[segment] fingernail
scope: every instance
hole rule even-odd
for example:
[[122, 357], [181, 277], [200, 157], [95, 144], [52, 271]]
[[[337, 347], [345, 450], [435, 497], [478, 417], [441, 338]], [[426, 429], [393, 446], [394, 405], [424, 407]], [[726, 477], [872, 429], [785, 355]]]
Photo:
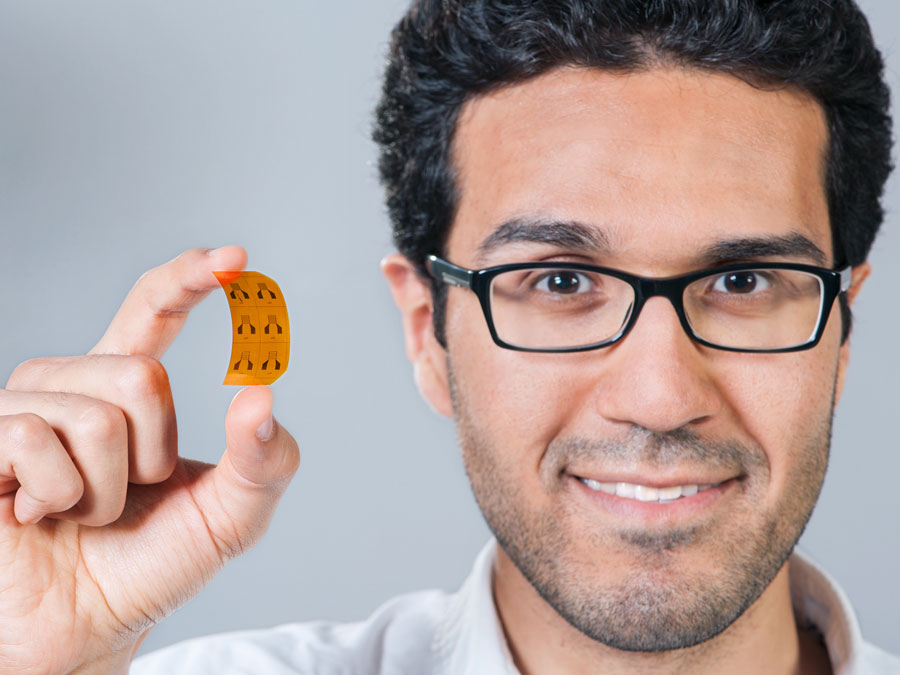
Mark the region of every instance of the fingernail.
[[274, 437], [275, 428], [274, 419], [271, 413], [267, 418], [258, 428], [256, 432], [256, 435], [259, 440], [265, 442], [270, 440]]
[[211, 257], [216, 255], [219, 252], [225, 248], [226, 247], [218, 247], [220, 248], [211, 249], [207, 251], [207, 255]]

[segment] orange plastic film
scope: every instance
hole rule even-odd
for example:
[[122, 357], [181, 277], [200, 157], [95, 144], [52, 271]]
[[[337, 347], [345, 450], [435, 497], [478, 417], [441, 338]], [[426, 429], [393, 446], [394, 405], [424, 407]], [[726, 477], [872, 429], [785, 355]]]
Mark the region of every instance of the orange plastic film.
[[213, 272], [225, 292], [230, 309], [232, 322], [232, 351], [224, 384], [237, 385], [271, 384], [285, 372], [288, 366], [290, 347], [290, 329], [287, 308], [280, 288], [274, 280], [258, 272], [245, 271], [241, 272]]

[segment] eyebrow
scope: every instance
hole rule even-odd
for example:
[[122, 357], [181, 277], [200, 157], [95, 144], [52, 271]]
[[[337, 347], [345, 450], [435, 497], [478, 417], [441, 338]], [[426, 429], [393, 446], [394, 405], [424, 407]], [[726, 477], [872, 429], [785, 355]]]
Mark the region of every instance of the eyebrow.
[[[498, 227], [482, 241], [477, 250], [477, 259], [481, 260], [496, 249], [511, 243], [522, 242], [546, 244], [554, 247], [600, 254], [609, 253], [612, 249], [606, 232], [596, 227], [574, 221], [546, 221], [534, 219], [512, 218]], [[797, 232], [781, 236], [747, 237], [721, 240], [701, 251], [699, 258], [709, 267], [728, 263], [767, 257], [801, 257], [809, 259], [819, 265], [825, 265], [827, 261], [826, 253], [807, 237]]]
[[477, 250], [477, 257], [482, 258], [504, 245], [517, 242], [541, 243], [561, 248], [584, 250], [599, 253], [607, 252], [610, 248], [607, 237], [603, 231], [591, 226], [573, 221], [545, 221], [514, 218], [497, 227], [491, 234], [482, 241]]
[[754, 259], [768, 257], [798, 256], [810, 259], [821, 266], [826, 265], [827, 257], [824, 251], [807, 237], [799, 233], [795, 232], [782, 236], [774, 236], [743, 238], [724, 240], [717, 242], [703, 251], [701, 257], [711, 265], [718, 265], [730, 262], [736, 262], [746, 259]]

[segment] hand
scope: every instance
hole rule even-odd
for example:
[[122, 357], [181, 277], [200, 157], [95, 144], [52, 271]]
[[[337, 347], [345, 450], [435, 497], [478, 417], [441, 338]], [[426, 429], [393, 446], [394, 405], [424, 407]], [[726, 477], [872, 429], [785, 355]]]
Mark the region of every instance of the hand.
[[144, 275], [131, 291], [102, 339], [90, 353], [79, 357], [38, 359], [19, 365], [0, 394], [0, 673], [124, 672], [145, 631], [198, 592], [228, 560], [251, 547], [265, 531], [279, 499], [300, 463], [295, 440], [272, 417], [272, 392], [266, 387], [247, 387], [234, 398], [225, 419], [226, 450], [217, 467], [179, 458], [174, 408], [166, 372], [158, 361], [183, 326], [189, 310], [218, 285], [211, 271], [244, 268], [247, 254], [237, 246], [211, 252], [192, 250]]

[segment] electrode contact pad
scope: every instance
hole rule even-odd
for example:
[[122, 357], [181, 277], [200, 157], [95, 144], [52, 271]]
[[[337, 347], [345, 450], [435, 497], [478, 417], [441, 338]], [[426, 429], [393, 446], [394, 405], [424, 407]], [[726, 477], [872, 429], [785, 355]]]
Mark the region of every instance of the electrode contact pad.
[[271, 384], [285, 372], [289, 363], [290, 340], [290, 329], [286, 305], [279, 286], [274, 280], [260, 273], [251, 271], [235, 272], [213, 272], [225, 292], [230, 308], [232, 323], [232, 352], [224, 385], [239, 385]]

